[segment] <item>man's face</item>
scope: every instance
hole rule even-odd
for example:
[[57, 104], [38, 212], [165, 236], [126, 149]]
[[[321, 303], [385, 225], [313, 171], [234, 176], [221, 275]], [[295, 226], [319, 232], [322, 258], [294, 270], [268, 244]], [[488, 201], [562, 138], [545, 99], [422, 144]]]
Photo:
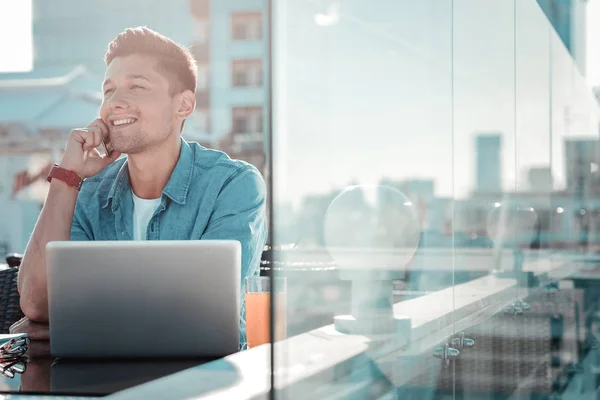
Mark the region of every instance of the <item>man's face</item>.
[[177, 120], [175, 113], [177, 109], [176, 102], [176, 97], [172, 95], [169, 81], [156, 68], [157, 60], [151, 56], [140, 54], [134, 54], [113, 59], [106, 71], [103, 87], [104, 96], [100, 111], [100, 116], [109, 128], [109, 137], [113, 149], [121, 153], [130, 154], [140, 153], [149, 148], [164, 142], [170, 135], [179, 133], [179, 126], [182, 122]]

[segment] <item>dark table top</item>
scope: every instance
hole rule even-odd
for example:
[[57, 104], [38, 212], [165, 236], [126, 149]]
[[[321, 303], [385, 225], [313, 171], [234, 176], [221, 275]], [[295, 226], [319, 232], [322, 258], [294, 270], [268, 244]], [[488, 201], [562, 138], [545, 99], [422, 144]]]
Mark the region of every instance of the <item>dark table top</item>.
[[75, 359], [53, 358], [46, 354], [37, 354], [33, 356], [26, 354], [24, 359], [25, 369], [23, 373], [15, 373], [13, 378], [0, 373], [0, 393], [43, 394], [48, 394], [82, 396], [102, 396], [110, 394], [129, 388], [215, 360], [215, 358], [191, 359]]

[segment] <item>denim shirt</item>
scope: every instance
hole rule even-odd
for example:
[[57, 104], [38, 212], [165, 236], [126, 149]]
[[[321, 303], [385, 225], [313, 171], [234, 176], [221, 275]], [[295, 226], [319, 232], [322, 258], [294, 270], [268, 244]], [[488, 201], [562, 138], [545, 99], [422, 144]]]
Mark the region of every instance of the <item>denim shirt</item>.
[[[241, 274], [240, 343], [245, 342], [245, 303], [243, 299], [244, 277], [258, 274], [262, 251], [267, 239], [266, 206], [266, 187], [262, 176], [254, 166], [243, 161], [230, 159], [225, 153], [205, 148], [196, 143], [189, 143], [181, 139], [180, 157], [161, 196], [161, 202], [148, 223], [147, 240], [193, 240], [212, 239], [237, 240], [241, 243], [242, 255]], [[71, 231], [71, 240], [133, 240], [133, 200], [126, 158], [120, 158], [98, 174], [85, 180], [77, 199]]]

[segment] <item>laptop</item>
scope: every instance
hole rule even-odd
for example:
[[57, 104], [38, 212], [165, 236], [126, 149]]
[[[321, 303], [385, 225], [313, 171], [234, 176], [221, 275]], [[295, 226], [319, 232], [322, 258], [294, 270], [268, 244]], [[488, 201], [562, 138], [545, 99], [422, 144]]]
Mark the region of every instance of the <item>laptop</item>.
[[55, 357], [95, 358], [222, 357], [238, 351], [239, 344], [241, 257], [241, 246], [238, 241], [218, 240], [197, 240], [193, 241], [71, 241], [49, 242], [46, 248], [51, 354]]

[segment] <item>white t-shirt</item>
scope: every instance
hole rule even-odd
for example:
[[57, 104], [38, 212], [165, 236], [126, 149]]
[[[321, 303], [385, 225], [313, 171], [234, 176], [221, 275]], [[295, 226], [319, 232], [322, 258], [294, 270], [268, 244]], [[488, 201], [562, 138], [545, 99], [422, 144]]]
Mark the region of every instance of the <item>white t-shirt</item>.
[[133, 233], [134, 235], [133, 240], [146, 240], [146, 236], [148, 224], [158, 206], [161, 202], [161, 198], [153, 199], [142, 199], [138, 197], [132, 192], [134, 205], [133, 218]]

